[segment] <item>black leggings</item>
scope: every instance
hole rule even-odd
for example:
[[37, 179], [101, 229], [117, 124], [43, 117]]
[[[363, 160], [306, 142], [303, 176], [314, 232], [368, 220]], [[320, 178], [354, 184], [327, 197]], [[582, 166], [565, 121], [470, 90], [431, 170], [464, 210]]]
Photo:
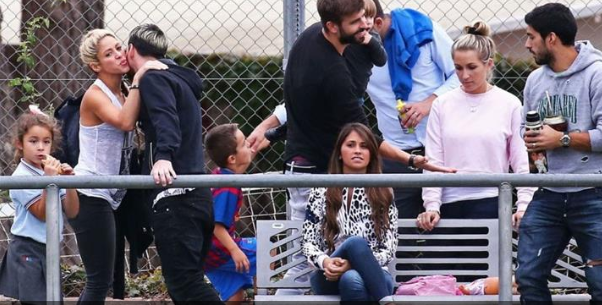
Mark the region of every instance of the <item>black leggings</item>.
[[87, 280], [85, 288], [78, 300], [78, 304], [103, 304], [109, 290], [112, 284], [115, 258], [115, 246], [116, 242], [114, 213], [109, 203], [105, 200], [95, 197], [91, 197], [78, 193], [80, 204], [79, 213], [76, 218], [70, 220], [70, 223], [74, 230], [76, 235], [79, 252], [86, 271]]

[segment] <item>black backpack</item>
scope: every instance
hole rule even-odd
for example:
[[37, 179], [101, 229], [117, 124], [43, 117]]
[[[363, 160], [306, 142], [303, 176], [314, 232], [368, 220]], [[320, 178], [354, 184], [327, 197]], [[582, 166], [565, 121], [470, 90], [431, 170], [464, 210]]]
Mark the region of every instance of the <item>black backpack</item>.
[[54, 116], [61, 124], [62, 141], [61, 146], [55, 153], [55, 157], [62, 162], [67, 163], [73, 167], [78, 163], [79, 149], [79, 130], [80, 110], [80, 106], [83, 98], [83, 94], [76, 96], [70, 96], [66, 98], [54, 112]]

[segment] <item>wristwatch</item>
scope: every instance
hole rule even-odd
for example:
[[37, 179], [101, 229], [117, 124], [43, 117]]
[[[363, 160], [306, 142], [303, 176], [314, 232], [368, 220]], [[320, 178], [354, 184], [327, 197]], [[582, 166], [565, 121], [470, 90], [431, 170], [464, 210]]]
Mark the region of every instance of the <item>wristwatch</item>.
[[408, 160], [408, 168], [411, 170], [417, 171], [418, 169], [419, 168], [415, 167], [415, 163], [414, 162], [417, 155], [411, 154]]
[[571, 142], [571, 138], [568, 132], [565, 131], [563, 135], [560, 139], [561, 146], [565, 148], [567, 148], [569, 147]]

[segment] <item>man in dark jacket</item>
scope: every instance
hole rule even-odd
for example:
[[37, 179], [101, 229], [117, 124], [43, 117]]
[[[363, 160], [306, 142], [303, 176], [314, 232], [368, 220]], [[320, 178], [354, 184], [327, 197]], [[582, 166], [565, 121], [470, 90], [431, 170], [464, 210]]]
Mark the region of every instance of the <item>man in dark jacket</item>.
[[167, 41], [164, 34], [156, 25], [146, 24], [136, 27], [129, 35], [127, 58], [131, 67], [135, 72], [148, 61], [158, 59], [167, 65], [170, 69], [150, 71], [144, 75], [139, 84], [133, 84], [131, 90], [140, 89], [141, 102], [140, 119], [145, 135], [146, 147], [142, 173], [152, 175], [156, 183], [165, 187], [150, 192], [150, 199], [152, 203], [152, 220], [156, 246], [162, 263], [163, 274], [170, 296], [175, 303], [190, 301], [220, 301], [219, 297], [215, 290], [204, 281], [203, 264], [210, 246], [214, 226], [212, 197], [209, 188], [165, 188], [176, 179], [176, 174], [204, 174], [204, 166], [200, 99], [202, 91], [202, 80], [195, 71], [176, 65], [173, 61], [164, 58], [167, 48]]

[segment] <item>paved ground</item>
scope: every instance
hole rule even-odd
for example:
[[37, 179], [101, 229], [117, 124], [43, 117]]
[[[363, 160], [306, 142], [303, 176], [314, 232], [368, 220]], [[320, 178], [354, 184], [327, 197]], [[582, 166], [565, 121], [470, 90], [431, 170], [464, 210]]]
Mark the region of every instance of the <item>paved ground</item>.
[[[164, 300], [160, 301], [148, 300], [140, 298], [131, 298], [124, 300], [115, 300], [111, 298], [107, 298], [105, 304], [108, 305], [114, 305], [127, 303], [125, 304], [130, 305], [135, 305], [139, 304], [152, 305], [167, 305], [174, 304], [169, 300]], [[4, 297], [5, 296], [0, 295], [0, 305], [19, 305], [20, 303], [16, 300]], [[71, 305], [76, 304], [77, 298], [72, 297], [64, 299], [64, 305]]]

